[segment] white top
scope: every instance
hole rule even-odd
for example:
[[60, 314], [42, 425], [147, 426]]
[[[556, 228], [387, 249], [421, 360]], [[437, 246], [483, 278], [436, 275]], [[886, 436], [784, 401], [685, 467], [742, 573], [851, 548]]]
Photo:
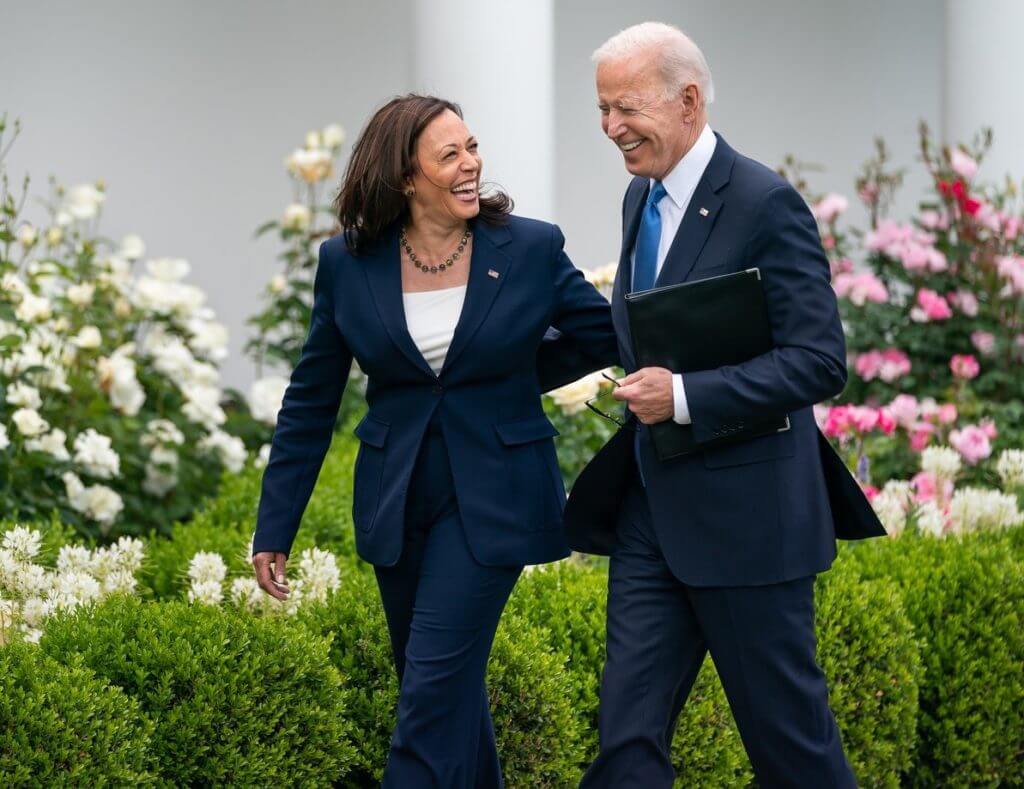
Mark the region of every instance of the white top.
[[[665, 177], [662, 182], [667, 194], [657, 205], [661, 219], [661, 228], [656, 265], [656, 276], [659, 274], [698, 184], [711, 160], [718, 142], [710, 126], [706, 124], [692, 147]], [[674, 422], [690, 425], [691, 421], [681, 374], [677, 373], [673, 375]], [[631, 265], [635, 264], [635, 248], [631, 255]], [[650, 188], [654, 187], [654, 179], [650, 180]]]
[[416, 292], [403, 292], [403, 301], [408, 331], [424, 358], [437, 375], [442, 368], [462, 310], [467, 287], [463, 285], [444, 289]]

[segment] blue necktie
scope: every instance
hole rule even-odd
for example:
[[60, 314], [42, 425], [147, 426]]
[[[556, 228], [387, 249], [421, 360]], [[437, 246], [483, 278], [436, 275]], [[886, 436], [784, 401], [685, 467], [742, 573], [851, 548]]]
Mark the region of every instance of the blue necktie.
[[657, 275], [657, 261], [661, 232], [661, 218], [657, 203], [668, 193], [660, 181], [655, 181], [645, 205], [635, 244], [634, 267], [632, 291], [646, 290], [654, 287]]
[[[657, 259], [661, 233], [661, 217], [657, 205], [667, 193], [661, 181], [655, 181], [645, 205], [634, 248], [634, 267], [632, 285], [632, 291], [646, 290], [654, 287], [657, 276]], [[642, 485], [646, 487], [641, 461], [640, 444], [640, 433], [639, 428], [634, 436], [634, 450], [636, 463]]]

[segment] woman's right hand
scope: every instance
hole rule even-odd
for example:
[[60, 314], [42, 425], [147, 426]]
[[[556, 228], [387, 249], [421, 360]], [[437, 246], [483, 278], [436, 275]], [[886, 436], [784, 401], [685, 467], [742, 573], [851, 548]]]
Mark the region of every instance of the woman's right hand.
[[268, 552], [255, 553], [252, 557], [252, 563], [254, 568], [256, 579], [260, 587], [274, 598], [280, 600], [287, 600], [289, 589], [286, 578], [285, 570], [287, 555], [282, 552]]

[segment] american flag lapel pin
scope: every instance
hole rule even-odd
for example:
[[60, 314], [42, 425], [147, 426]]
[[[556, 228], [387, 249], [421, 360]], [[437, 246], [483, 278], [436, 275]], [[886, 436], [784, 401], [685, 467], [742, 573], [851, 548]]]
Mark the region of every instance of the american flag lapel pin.
[[488, 271], [488, 275], [492, 278], [497, 279], [499, 276], [499, 272], [493, 269], [489, 269]]
[[703, 207], [702, 206], [699, 210], [700, 216], [704, 217], [708, 216], [709, 212], [707, 208]]

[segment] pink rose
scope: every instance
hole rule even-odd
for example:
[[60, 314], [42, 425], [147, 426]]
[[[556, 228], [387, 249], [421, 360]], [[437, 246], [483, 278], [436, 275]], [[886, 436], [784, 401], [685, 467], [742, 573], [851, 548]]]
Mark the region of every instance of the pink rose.
[[990, 440], [995, 440], [998, 435], [998, 430], [993, 420], [989, 419], [984, 419], [979, 422], [979, 426], [985, 434]]
[[980, 366], [976, 358], [972, 355], [967, 355], [957, 354], [952, 357], [949, 363], [950, 369], [955, 377], [962, 380], [970, 380], [976, 377], [980, 371]]
[[866, 381], [871, 381], [879, 375], [883, 362], [883, 358], [881, 353], [875, 350], [871, 350], [863, 353], [857, 356], [854, 366], [858, 375]]
[[827, 224], [832, 222], [841, 214], [847, 210], [848, 206], [848, 200], [843, 196], [838, 194], [830, 193], [823, 198], [812, 208], [812, 212], [818, 220]]
[[950, 152], [950, 165], [953, 171], [962, 178], [967, 181], [971, 180], [976, 174], [978, 167], [977, 163], [972, 158], [959, 148], [953, 148]]
[[916, 398], [908, 394], [901, 394], [896, 396], [893, 400], [887, 407], [888, 412], [891, 414], [898, 424], [906, 427], [910, 427], [917, 421], [919, 412], [919, 406]]
[[956, 406], [951, 403], [946, 403], [939, 407], [936, 415], [939, 423], [945, 425], [953, 424], [956, 420], [958, 415]]
[[909, 357], [903, 352], [898, 349], [890, 348], [881, 352], [881, 362], [878, 371], [878, 376], [885, 382], [890, 383], [910, 373], [911, 367], [911, 363]]
[[965, 315], [969, 317], [974, 317], [978, 314], [979, 303], [977, 298], [974, 293], [964, 290], [961, 290], [947, 294], [948, 301]]
[[879, 419], [879, 414], [877, 409], [867, 406], [850, 406], [850, 419], [855, 428], [862, 433], [867, 433], [874, 429], [878, 423]]
[[1024, 256], [1019, 256], [1007, 255], [996, 258], [997, 272], [1004, 278], [1015, 293], [1020, 294], [1024, 294]]
[[940, 492], [935, 476], [930, 472], [921, 471], [912, 478], [911, 483], [915, 490], [914, 500], [918, 503], [923, 503], [927, 501], [935, 501], [941, 495], [943, 501], [948, 500], [953, 491], [953, 484], [951, 480], [945, 480]]
[[923, 288], [918, 291], [916, 301], [917, 306], [912, 309], [910, 315], [911, 319], [917, 322], [924, 322], [942, 320], [952, 317], [952, 312], [947, 302], [941, 295], [930, 289]]
[[967, 463], [973, 465], [991, 454], [992, 450], [989, 438], [984, 429], [973, 425], [969, 425], [960, 430], [952, 430], [949, 437], [950, 443], [961, 455]]
[[892, 435], [896, 428], [896, 420], [889, 408], [884, 407], [878, 410], [878, 427], [886, 435]]
[[869, 502], [873, 500], [880, 492], [878, 488], [872, 485], [862, 485], [862, 489], [865, 495]]
[[931, 230], [944, 230], [948, 228], [949, 224], [949, 216], [943, 211], [926, 210], [921, 212], [918, 222], [924, 228]]
[[850, 411], [850, 407], [845, 405], [841, 405], [830, 408], [821, 432], [828, 438], [841, 438], [852, 432], [852, 421]]
[[884, 284], [871, 272], [864, 272], [858, 273], [848, 272], [838, 274], [833, 281], [833, 287], [838, 297], [847, 298], [857, 306], [862, 306], [867, 302], [884, 303], [888, 300], [889, 294]]
[[1011, 241], [1015, 240], [1018, 235], [1024, 227], [1024, 218], [1013, 216], [1005, 218], [1004, 229], [1004, 236], [1007, 240]]
[[970, 337], [971, 341], [974, 346], [982, 356], [992, 356], [995, 350], [995, 335], [989, 332], [979, 330], [971, 333]]
[[911, 451], [921, 452], [930, 442], [935, 431], [935, 427], [927, 422], [917, 422], [911, 427], [910, 444]]

